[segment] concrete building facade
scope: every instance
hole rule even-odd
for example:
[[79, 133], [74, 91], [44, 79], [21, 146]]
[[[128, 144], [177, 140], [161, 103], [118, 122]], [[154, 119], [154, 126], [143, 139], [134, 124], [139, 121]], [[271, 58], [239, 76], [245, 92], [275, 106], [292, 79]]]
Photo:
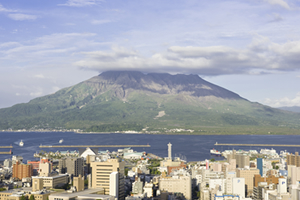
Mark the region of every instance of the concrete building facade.
[[259, 169], [246, 169], [238, 168], [236, 172], [237, 173], [237, 177], [240, 178], [244, 178], [245, 180], [245, 184], [247, 188], [247, 194], [248, 196], [253, 193], [254, 177], [255, 175], [259, 175]]
[[161, 177], [159, 181], [159, 188], [161, 191], [165, 191], [173, 193], [182, 193], [187, 200], [191, 200], [192, 198], [192, 190], [191, 185], [192, 185], [191, 181], [191, 177], [187, 176], [174, 176], [170, 177], [162, 176]]
[[78, 177], [79, 175], [84, 176], [84, 158], [80, 157], [66, 157], [68, 158], [63, 158], [59, 160], [59, 172], [62, 173], [67, 173], [73, 176]]
[[32, 165], [28, 164], [20, 164], [20, 162], [18, 161], [14, 164], [13, 165], [13, 172], [12, 177], [14, 178], [18, 178], [16, 179], [22, 180], [22, 178], [24, 178], [31, 177], [32, 175]]
[[125, 163], [123, 162], [119, 162], [119, 160], [117, 159], [108, 159], [108, 160], [104, 162], [100, 162], [96, 161], [90, 163], [92, 170], [92, 188], [104, 188], [104, 194], [109, 196], [110, 192], [110, 187], [115, 187], [115, 185], [110, 185], [110, 175], [114, 172], [118, 172], [118, 195], [119, 199], [124, 199], [124, 171]]

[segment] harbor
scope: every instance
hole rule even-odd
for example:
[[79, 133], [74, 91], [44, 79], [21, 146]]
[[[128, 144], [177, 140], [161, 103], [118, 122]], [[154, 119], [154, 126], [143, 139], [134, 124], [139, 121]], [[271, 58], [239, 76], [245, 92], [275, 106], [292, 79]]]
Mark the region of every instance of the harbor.
[[292, 144], [241, 144], [225, 143], [217, 143], [216, 141], [215, 146], [255, 146], [260, 147], [258, 146], [263, 147], [300, 147], [300, 145]]
[[152, 147], [148, 144], [146, 145], [40, 145], [39, 148], [84, 148], [88, 147], [93, 148], [99, 148], [118, 147], [126, 148], [133, 147], [131, 148], [138, 147]]

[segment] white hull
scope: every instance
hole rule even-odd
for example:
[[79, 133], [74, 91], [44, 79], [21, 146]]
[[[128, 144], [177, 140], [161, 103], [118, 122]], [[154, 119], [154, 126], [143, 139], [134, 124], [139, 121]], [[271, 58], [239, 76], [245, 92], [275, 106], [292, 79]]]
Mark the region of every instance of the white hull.
[[211, 155], [217, 156], [221, 156], [222, 155], [221, 152], [214, 149], [210, 150]]

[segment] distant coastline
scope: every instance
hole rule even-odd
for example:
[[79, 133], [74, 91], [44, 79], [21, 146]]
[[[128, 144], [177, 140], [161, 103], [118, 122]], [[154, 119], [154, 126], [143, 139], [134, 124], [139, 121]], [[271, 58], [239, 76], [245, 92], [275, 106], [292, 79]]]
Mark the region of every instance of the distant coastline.
[[140, 132], [134, 131], [125, 131], [97, 132], [85, 132], [81, 130], [75, 129], [60, 129], [62, 130], [56, 129], [46, 129], [30, 130], [26, 130], [22, 129], [24, 130], [0, 130], [0, 133], [8, 132], [15, 133], [34, 133], [34, 132], [38, 133], [42, 133], [57, 132], [66, 133], [87, 134], [134, 134], [141, 135], [139, 134], [159, 135], [300, 135], [300, 131], [296, 131], [296, 133], [283, 133], [285, 132], [277, 133], [272, 132], [264, 133], [260, 132], [255, 134], [251, 133], [241, 132], [234, 132], [222, 133], [213, 131], [209, 132], [203, 132], [199, 131], [187, 132], [182, 131], [178, 132], [167, 132], [163, 131], [159, 132], [158, 131], [152, 132], [144, 131]]

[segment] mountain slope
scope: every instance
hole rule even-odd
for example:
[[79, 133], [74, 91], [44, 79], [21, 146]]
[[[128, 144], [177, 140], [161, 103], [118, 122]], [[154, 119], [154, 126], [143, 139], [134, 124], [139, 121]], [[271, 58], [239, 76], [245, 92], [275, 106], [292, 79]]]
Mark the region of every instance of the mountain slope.
[[300, 113], [300, 107], [298, 106], [293, 106], [289, 107], [280, 107], [277, 109], [286, 110], [284, 111], [289, 111], [293, 112]]
[[248, 129], [258, 132], [264, 132], [266, 128], [273, 131], [285, 127], [296, 130], [300, 119], [299, 114], [279, 110], [256, 103], [252, 103], [236, 94], [206, 81], [195, 75], [176, 75], [152, 73], [144, 74], [140, 72], [124, 71], [108, 71], [74, 86], [60, 90], [54, 94], [34, 99], [25, 104], [20, 104], [0, 110], [0, 129], [47, 128], [77, 128], [89, 131], [133, 130], [140, 130], [148, 126], [148, 130], [160, 130], [176, 128], [187, 128], [197, 131], [220, 132], [228, 133]]

